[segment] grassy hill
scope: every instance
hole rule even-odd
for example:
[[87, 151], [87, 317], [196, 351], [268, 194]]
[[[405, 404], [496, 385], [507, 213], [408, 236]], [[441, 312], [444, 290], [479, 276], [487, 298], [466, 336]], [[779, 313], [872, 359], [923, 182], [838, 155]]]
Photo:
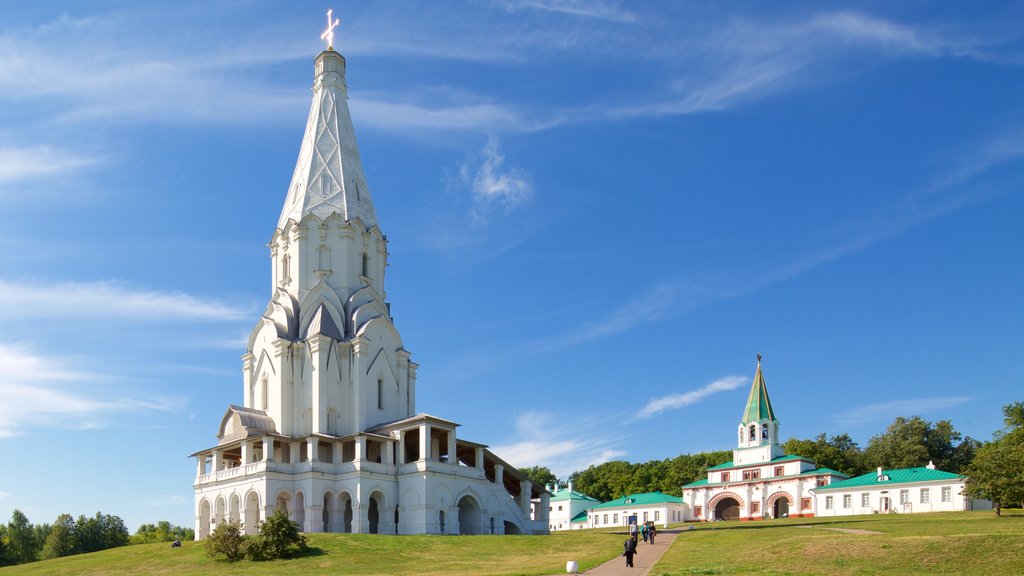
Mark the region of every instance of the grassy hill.
[[993, 576], [1024, 574], [1024, 514], [1018, 512], [997, 519], [992, 512], [941, 513], [910, 515], [858, 516], [838, 519], [813, 518], [746, 523], [709, 523], [681, 534], [652, 572], [650, 576], [677, 576], [695, 574], [736, 574], [823, 575], [835, 576], [887, 574], [936, 576], [951, 574]]
[[[822, 518], [703, 524], [681, 534], [650, 575], [655, 576], [679, 576], [693, 574], [813, 574], [842, 576], [864, 574], [936, 575], [943, 574], [983, 575], [1024, 574], [1024, 513], [997, 518], [990, 512], [863, 516], [835, 520]], [[543, 537], [531, 536], [385, 536], [311, 533], [309, 540], [315, 550], [300, 559], [264, 563], [212, 561], [206, 557], [201, 543], [186, 542], [179, 550], [164, 544], [129, 546], [102, 552], [0, 569], [0, 575], [147, 575], [210, 574], [227, 575], [298, 574], [378, 575], [407, 574], [432, 575], [535, 575], [564, 573], [565, 560], [577, 560], [585, 570], [618, 555], [623, 534], [586, 530]]]

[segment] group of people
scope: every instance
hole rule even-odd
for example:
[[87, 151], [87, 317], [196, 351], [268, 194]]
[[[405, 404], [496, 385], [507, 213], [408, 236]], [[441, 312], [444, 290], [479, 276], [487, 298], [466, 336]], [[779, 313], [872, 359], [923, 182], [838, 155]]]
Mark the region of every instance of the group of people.
[[643, 539], [645, 543], [654, 544], [654, 540], [657, 530], [653, 521], [646, 521], [639, 528], [635, 522], [629, 524], [629, 533], [630, 537], [624, 542], [624, 549], [623, 556], [626, 558], [626, 567], [633, 567], [633, 556], [638, 553], [637, 546], [639, 536], [642, 535]]

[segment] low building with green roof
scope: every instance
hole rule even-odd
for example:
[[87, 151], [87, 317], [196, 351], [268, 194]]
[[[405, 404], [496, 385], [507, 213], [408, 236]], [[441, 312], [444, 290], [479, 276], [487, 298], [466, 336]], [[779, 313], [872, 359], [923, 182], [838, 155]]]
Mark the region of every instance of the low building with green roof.
[[614, 500], [596, 505], [587, 509], [587, 528], [601, 528], [617, 526], [626, 527], [634, 520], [638, 525], [649, 521], [666, 528], [670, 524], [684, 521], [687, 508], [682, 498], [656, 491], [652, 492], [627, 495]]
[[866, 474], [817, 488], [813, 490], [819, 516], [837, 516], [882, 513], [912, 513], [973, 510], [989, 510], [992, 506], [988, 500], [972, 500], [965, 495], [964, 490], [967, 477], [963, 475], [937, 470], [930, 461], [928, 466], [885, 470], [881, 468]]
[[[560, 531], [583, 528], [587, 527], [585, 522], [587, 509], [595, 505], [600, 504], [599, 500], [573, 490], [572, 484], [570, 481], [567, 487], [552, 486], [548, 488], [552, 494], [549, 504], [549, 531]], [[583, 521], [578, 520], [582, 514]]]

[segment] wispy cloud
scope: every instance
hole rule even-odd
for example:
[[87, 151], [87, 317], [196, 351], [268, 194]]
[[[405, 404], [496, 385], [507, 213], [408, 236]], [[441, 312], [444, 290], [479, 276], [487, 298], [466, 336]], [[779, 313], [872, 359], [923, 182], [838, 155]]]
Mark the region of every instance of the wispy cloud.
[[715, 393], [736, 389], [748, 381], [748, 378], [740, 376], [728, 376], [716, 380], [698, 389], [651, 399], [643, 409], [639, 412], [638, 417], [644, 420], [665, 411], [677, 409], [692, 405]]
[[32, 178], [47, 178], [56, 177], [97, 163], [100, 159], [50, 146], [43, 145], [23, 148], [0, 147], [0, 185]]
[[166, 321], [230, 321], [251, 317], [251, 310], [213, 299], [205, 299], [179, 292], [167, 292], [134, 288], [125, 283], [104, 281], [90, 282], [46, 282], [41, 280], [19, 281], [0, 280], [0, 298], [5, 304], [0, 310], [0, 319], [33, 318], [91, 318], [140, 320], [153, 322]]
[[566, 14], [573, 16], [624, 23], [635, 22], [639, 19], [636, 13], [623, 8], [617, 3], [592, 0], [513, 0], [504, 2], [507, 9], [511, 11], [522, 9], [532, 9], [546, 12]]
[[546, 466], [557, 476], [563, 478], [575, 471], [622, 457], [627, 453], [621, 448], [627, 435], [615, 425], [609, 427], [606, 423], [597, 421], [589, 422], [574, 416], [571, 425], [551, 412], [526, 412], [516, 419], [516, 440], [506, 444], [493, 446], [492, 450], [515, 467]]
[[505, 156], [500, 150], [500, 143], [496, 137], [491, 137], [480, 153], [464, 163], [460, 170], [460, 180], [469, 191], [472, 201], [470, 214], [475, 224], [485, 224], [492, 213], [498, 209], [505, 213], [529, 201], [534, 196], [534, 188], [527, 175], [523, 170], [514, 167], [508, 168], [504, 166]]
[[[107, 379], [100, 374], [71, 367], [76, 363], [75, 359], [39, 355], [26, 345], [0, 343], [0, 396], [5, 400], [0, 405], [0, 438], [25, 434], [32, 428], [44, 425], [70, 429], [91, 429], [109, 426], [105, 416], [115, 413], [130, 411], [153, 411], [172, 412], [178, 409], [183, 400], [170, 397], [134, 397], [122, 391], [115, 391], [96, 384]], [[88, 394], [82, 393], [78, 387], [90, 383]]]
[[898, 400], [867, 405], [834, 415], [833, 421], [839, 426], [857, 426], [874, 422], [886, 421], [898, 416], [909, 416], [920, 415], [945, 410], [973, 400], [970, 396], [955, 396], [953, 397], [941, 397]]

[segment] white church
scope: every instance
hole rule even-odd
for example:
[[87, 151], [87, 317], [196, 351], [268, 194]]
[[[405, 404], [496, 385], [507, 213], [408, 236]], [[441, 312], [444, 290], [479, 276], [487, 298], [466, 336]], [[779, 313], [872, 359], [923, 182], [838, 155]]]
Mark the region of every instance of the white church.
[[416, 368], [392, 320], [384, 286], [388, 252], [386, 238], [379, 228], [348, 109], [344, 57], [331, 47], [333, 23], [324, 35], [329, 47], [315, 58], [312, 104], [294, 173], [270, 244], [272, 298], [252, 331], [243, 360], [242, 406], [229, 405], [220, 423], [215, 446], [196, 452], [195, 503], [195, 535], [201, 540], [223, 521], [239, 522], [245, 534], [255, 534], [259, 522], [282, 509], [305, 531], [395, 534], [547, 534], [550, 494], [480, 444], [459, 438], [455, 422], [416, 411]]

